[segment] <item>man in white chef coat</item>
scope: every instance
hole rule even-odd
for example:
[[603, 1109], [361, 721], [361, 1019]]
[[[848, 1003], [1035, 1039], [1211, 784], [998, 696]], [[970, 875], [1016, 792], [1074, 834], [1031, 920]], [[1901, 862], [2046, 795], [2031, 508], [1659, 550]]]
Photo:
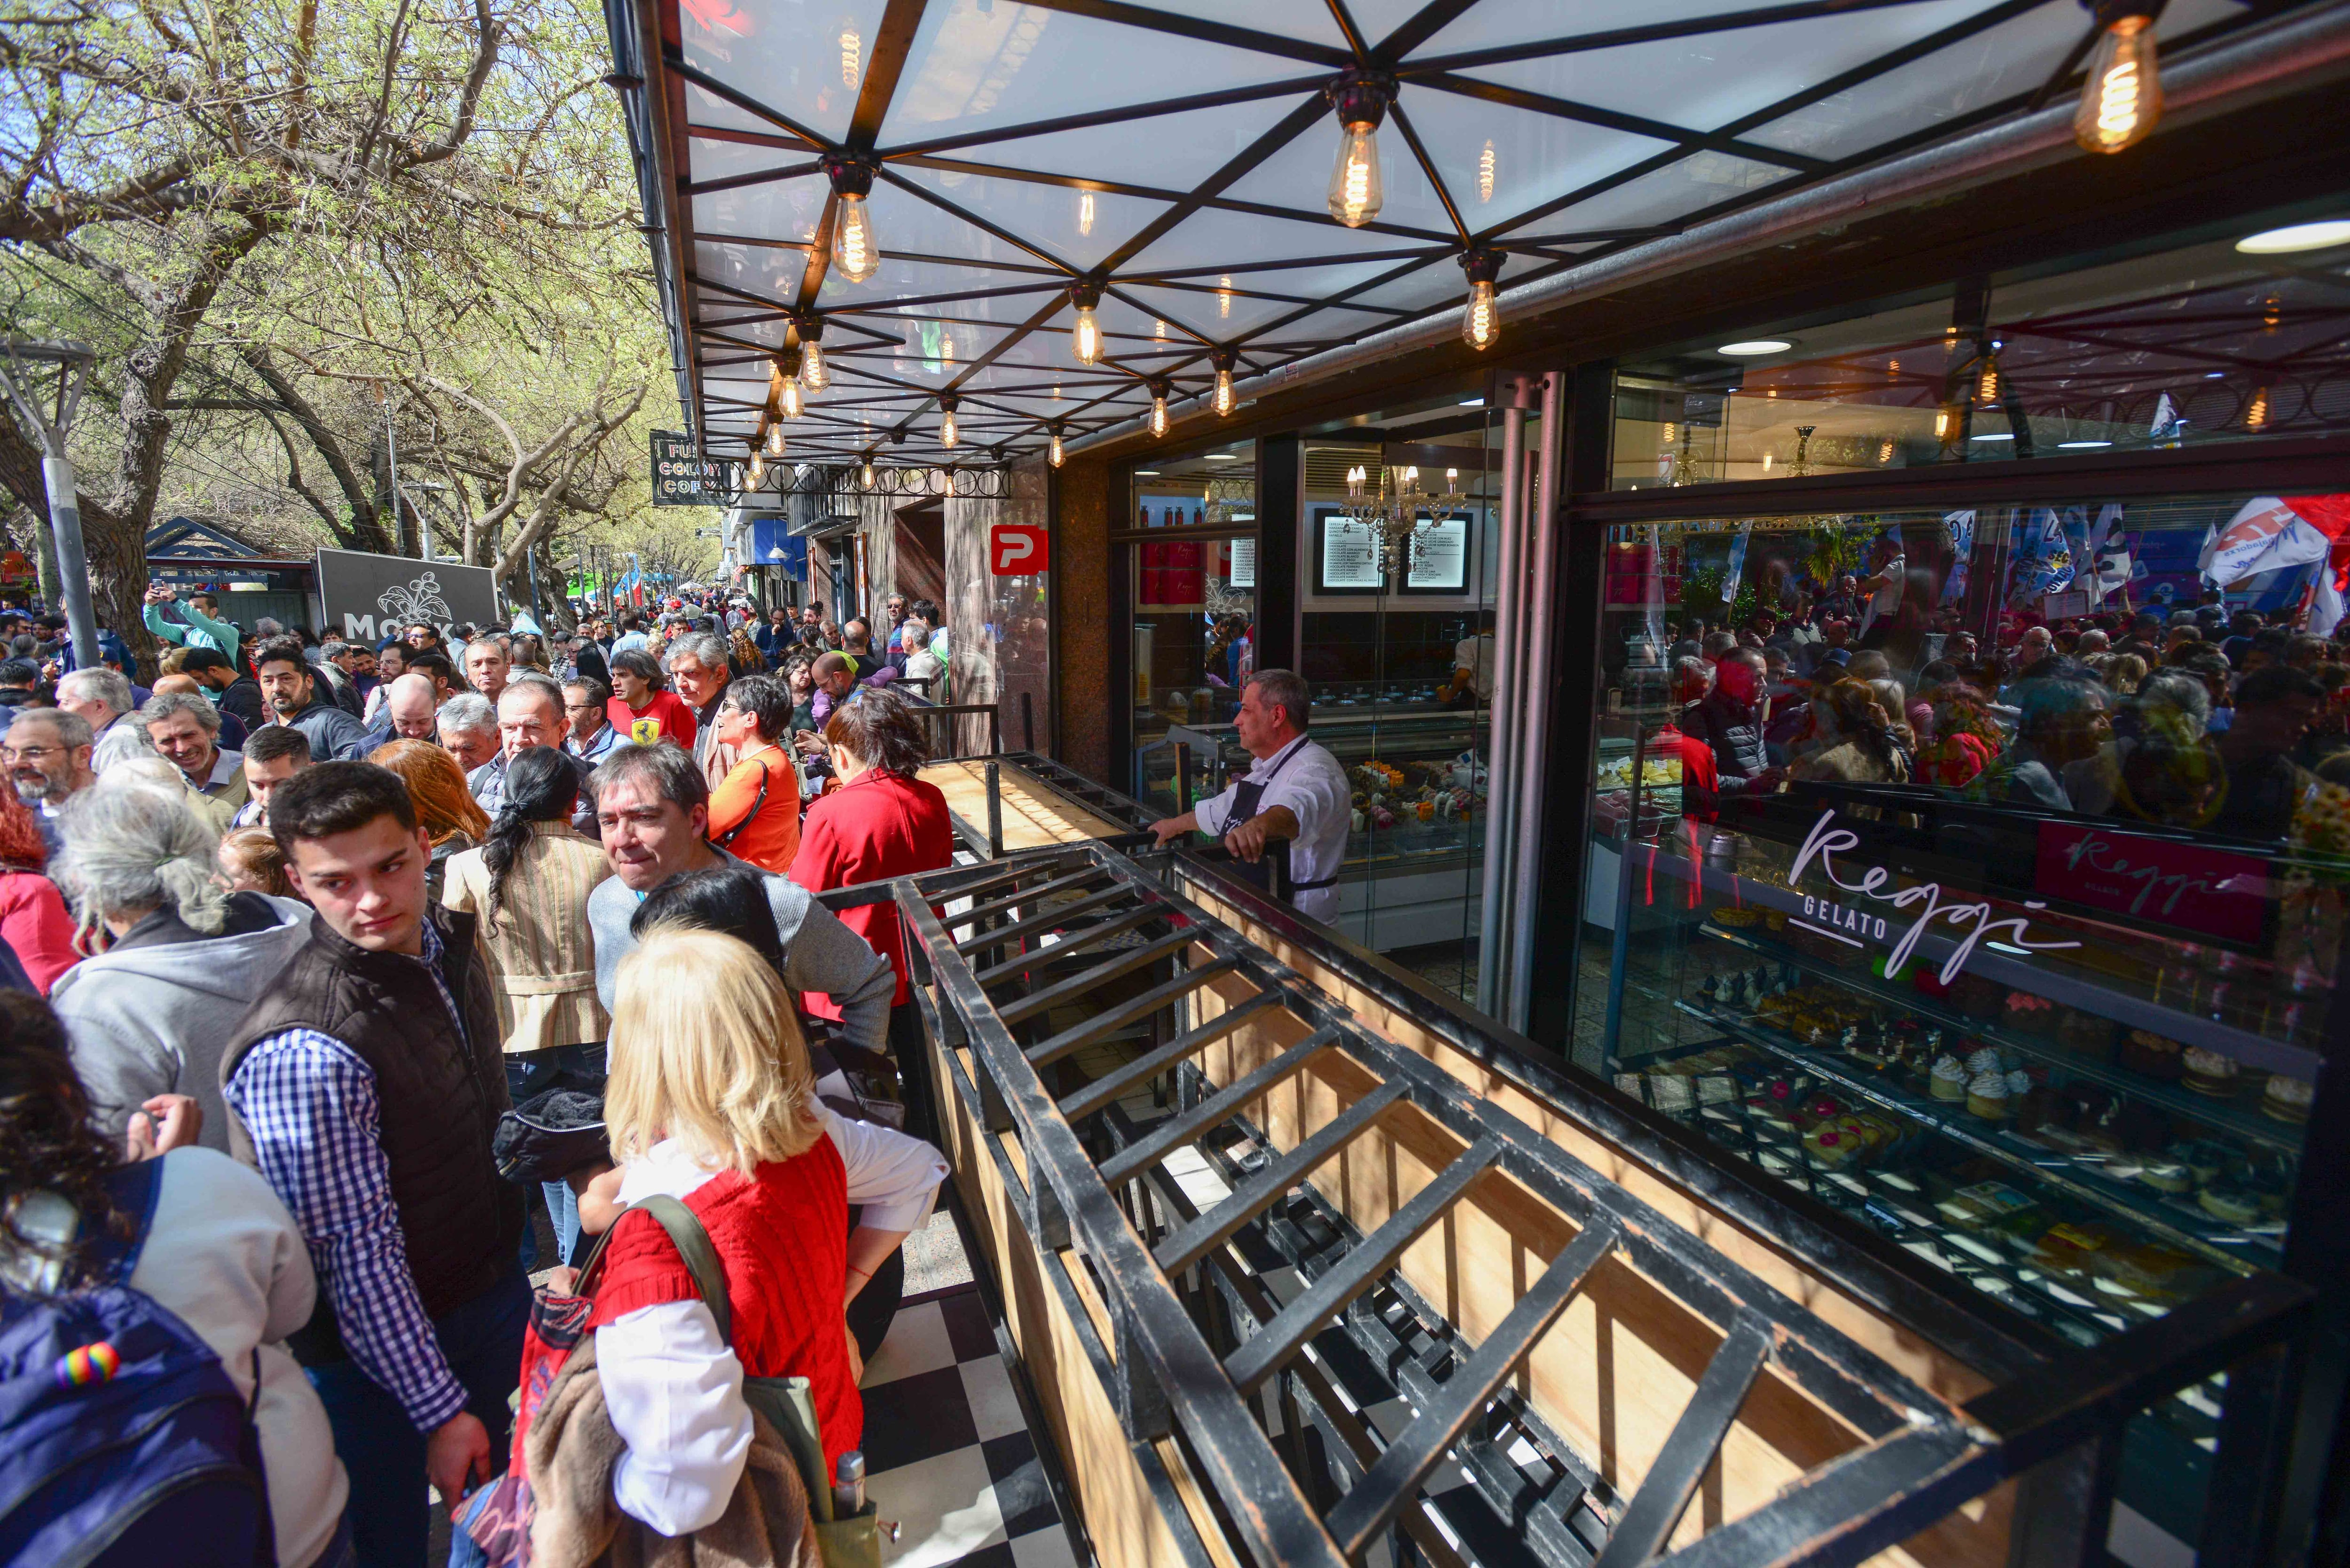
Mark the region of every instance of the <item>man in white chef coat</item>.
[[1329, 922], [1337, 913], [1336, 881], [1346, 853], [1351, 803], [1345, 770], [1329, 752], [1305, 737], [1311, 698], [1305, 680], [1290, 670], [1273, 669], [1253, 672], [1244, 687], [1235, 722], [1239, 741], [1255, 761], [1245, 776], [1189, 813], [1155, 822], [1151, 827], [1162, 846], [1190, 830], [1219, 836], [1244, 867], [1266, 868], [1269, 861], [1285, 861], [1290, 901], [1301, 913]]

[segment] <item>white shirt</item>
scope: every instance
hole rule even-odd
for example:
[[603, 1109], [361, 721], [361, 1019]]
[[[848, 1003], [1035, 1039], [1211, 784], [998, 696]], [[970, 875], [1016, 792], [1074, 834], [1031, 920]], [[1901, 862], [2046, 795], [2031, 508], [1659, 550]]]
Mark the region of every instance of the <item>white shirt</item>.
[[[1266, 759], [1256, 760], [1247, 774], [1214, 797], [1197, 805], [1194, 816], [1201, 831], [1219, 837], [1228, 829], [1240, 784], [1250, 780], [1271, 780], [1257, 804], [1260, 815], [1275, 806], [1287, 806], [1298, 821], [1300, 830], [1290, 849], [1290, 876], [1293, 882], [1318, 881], [1336, 877], [1345, 857], [1351, 810], [1350, 790], [1343, 767], [1327, 750], [1301, 736]], [[1295, 893], [1293, 903], [1301, 913], [1326, 921], [1335, 920], [1338, 907], [1337, 888], [1332, 886]]]
[[1885, 563], [1874, 576], [1880, 576], [1885, 579], [1869, 600], [1863, 617], [1860, 631], [1865, 634], [1877, 618], [1893, 613], [1898, 607], [1905, 584], [1907, 556], [1898, 554]]
[[[719, 1520], [738, 1483], [753, 1436], [752, 1414], [742, 1396], [743, 1366], [722, 1341], [708, 1308], [698, 1299], [641, 1307], [597, 1330], [598, 1366], [609, 1418], [627, 1447], [614, 1471], [614, 1497], [619, 1508], [667, 1536], [685, 1536]], [[873, 1123], [850, 1122], [819, 1105], [818, 1111], [846, 1168], [847, 1204], [864, 1206], [861, 1225], [879, 1231], [913, 1231], [923, 1226], [947, 1167], [936, 1149], [920, 1140]], [[664, 1140], [626, 1167], [619, 1200], [627, 1205], [658, 1193], [682, 1199], [717, 1174], [675, 1140]]]
[[1471, 675], [1471, 686], [1476, 700], [1482, 703], [1490, 701], [1492, 694], [1492, 674], [1494, 639], [1492, 634], [1482, 634], [1461, 640], [1456, 645], [1452, 662], [1456, 670], [1468, 670]]

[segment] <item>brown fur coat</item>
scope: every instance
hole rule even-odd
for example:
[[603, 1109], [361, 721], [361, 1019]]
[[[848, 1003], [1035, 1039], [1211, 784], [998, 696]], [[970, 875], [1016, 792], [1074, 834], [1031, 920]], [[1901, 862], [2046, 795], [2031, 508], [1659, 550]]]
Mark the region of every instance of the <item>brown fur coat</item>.
[[822, 1568], [805, 1487], [788, 1450], [766, 1419], [754, 1414], [754, 1435], [741, 1483], [720, 1520], [688, 1538], [671, 1538], [620, 1512], [613, 1500], [615, 1469], [625, 1446], [610, 1423], [596, 1366], [593, 1334], [583, 1338], [555, 1379], [525, 1437], [525, 1461], [536, 1509], [530, 1541], [536, 1568]]

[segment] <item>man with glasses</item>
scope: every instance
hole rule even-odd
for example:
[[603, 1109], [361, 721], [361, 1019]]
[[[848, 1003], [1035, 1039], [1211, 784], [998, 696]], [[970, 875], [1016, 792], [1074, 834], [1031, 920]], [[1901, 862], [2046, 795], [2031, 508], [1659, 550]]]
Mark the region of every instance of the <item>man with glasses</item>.
[[495, 755], [468, 774], [468, 788], [483, 811], [494, 818], [504, 805], [506, 769], [514, 758], [531, 749], [550, 749], [564, 752], [580, 784], [573, 826], [592, 837], [596, 815], [590, 787], [593, 767], [564, 746], [570, 730], [565, 695], [550, 678], [532, 672], [505, 685], [495, 706], [500, 746]]
[[610, 689], [599, 680], [583, 675], [563, 683], [564, 711], [569, 726], [565, 749], [591, 768], [600, 764], [622, 740], [607, 718]]
[[90, 763], [94, 737], [86, 719], [60, 709], [34, 709], [19, 712], [0, 744], [0, 760], [6, 763], [11, 783], [24, 805], [36, 808], [36, 823], [54, 857], [62, 842], [56, 818], [65, 801], [97, 783]]

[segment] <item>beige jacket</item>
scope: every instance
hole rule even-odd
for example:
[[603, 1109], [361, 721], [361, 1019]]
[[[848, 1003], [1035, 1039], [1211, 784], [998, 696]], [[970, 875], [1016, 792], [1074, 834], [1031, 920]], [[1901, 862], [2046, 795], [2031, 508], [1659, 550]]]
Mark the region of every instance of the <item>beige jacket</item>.
[[478, 945], [494, 984], [505, 1052], [517, 1053], [605, 1040], [609, 1020], [596, 993], [594, 953], [587, 910], [589, 893], [612, 873], [600, 846], [563, 823], [534, 823], [531, 836], [509, 870], [494, 915], [488, 912], [490, 877], [483, 848], [468, 849], [448, 859], [442, 897], [447, 908], [478, 915]]

